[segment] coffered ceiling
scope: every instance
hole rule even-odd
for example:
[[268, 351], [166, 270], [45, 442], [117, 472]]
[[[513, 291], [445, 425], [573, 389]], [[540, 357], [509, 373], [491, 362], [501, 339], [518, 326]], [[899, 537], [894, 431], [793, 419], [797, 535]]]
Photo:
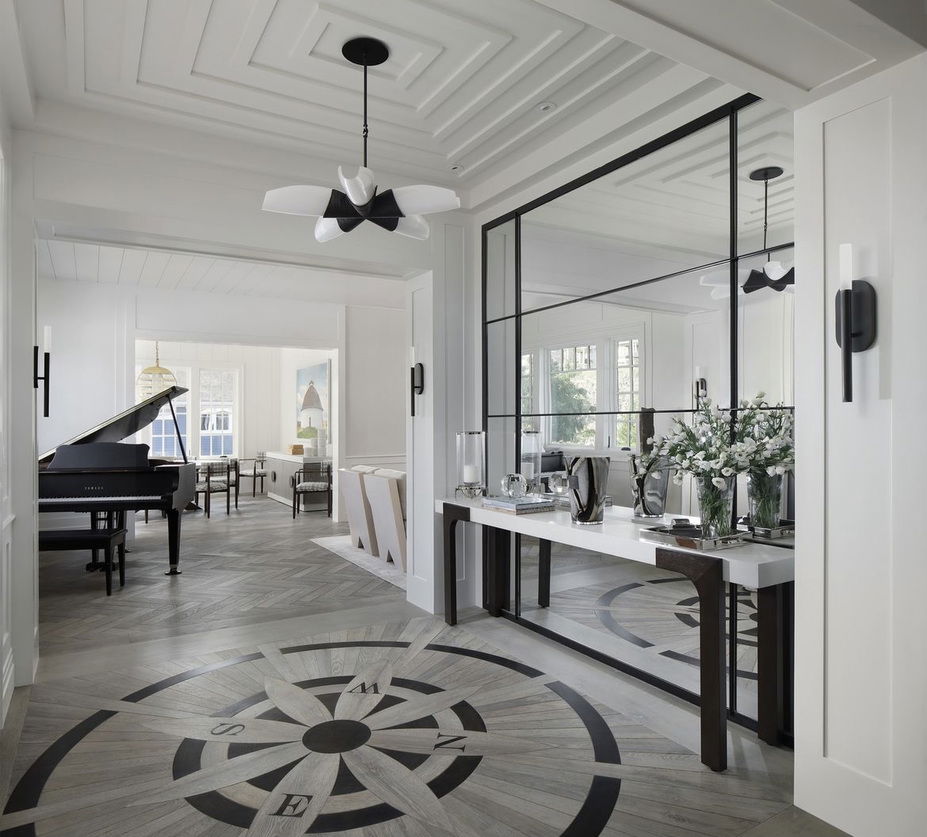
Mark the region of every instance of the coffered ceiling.
[[927, 29], [905, 24], [906, 35], [875, 0], [597, 0], [83, 0], [1, 0], [0, 5], [0, 88], [18, 126], [63, 133], [74, 132], [71, 105], [160, 122], [310, 156], [321, 162], [354, 165], [361, 159], [361, 72], [339, 54], [344, 41], [359, 34], [382, 38], [391, 48], [390, 60], [370, 71], [370, 164], [401, 181], [442, 183], [459, 187], [466, 208], [484, 205], [623, 139], [639, 134], [688, 109], [703, 112], [747, 90], [790, 110], [923, 50]]
[[[388, 62], [370, 70], [370, 166], [443, 183], [471, 182], [641, 89], [651, 90], [649, 108], [673, 98], [704, 95], [706, 75], [532, 0], [322, 0], [16, 0], [15, 5], [36, 98], [69, 102], [189, 126], [302, 151], [351, 166], [361, 160], [362, 73], [341, 56], [342, 42], [360, 34], [382, 38], [392, 50]], [[626, 120], [642, 117], [640, 106], [628, 106]]]

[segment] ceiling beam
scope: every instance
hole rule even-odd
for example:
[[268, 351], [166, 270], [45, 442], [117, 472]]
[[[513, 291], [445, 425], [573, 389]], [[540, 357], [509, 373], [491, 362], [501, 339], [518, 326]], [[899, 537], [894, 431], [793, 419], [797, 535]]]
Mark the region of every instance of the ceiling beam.
[[29, 126], [35, 117], [35, 95], [29, 73], [14, 2], [0, 2], [0, 92], [7, 114], [14, 126]]
[[[797, 109], [825, 95], [909, 58], [923, 50], [921, 45], [865, 9], [863, 5], [874, 5], [868, 0], [814, 0], [738, 0], [737, 11], [743, 18], [752, 15], [751, 6], [756, 10], [757, 18], [765, 21], [763, 31], [732, 32], [731, 21], [711, 33], [711, 43], [702, 26], [691, 22], [709, 20], [719, 13], [721, 5], [713, 0], [700, 0], [684, 6], [685, 14], [671, 15], [666, 2], [656, 2], [648, 6], [641, 0], [535, 0], [544, 5], [623, 38], [721, 80], [792, 109]], [[795, 81], [791, 74], [788, 32], [796, 32], [796, 25], [809, 39], [819, 38], [822, 47], [832, 48], [837, 45], [860, 54], [862, 60], [844, 73], [807, 87]], [[781, 62], [750, 60], [750, 38], [767, 43], [782, 43]], [[777, 9], [784, 30], [780, 33], [766, 27]], [[908, 20], [897, 15], [890, 22]], [[920, 27], [927, 32], [927, 20]]]

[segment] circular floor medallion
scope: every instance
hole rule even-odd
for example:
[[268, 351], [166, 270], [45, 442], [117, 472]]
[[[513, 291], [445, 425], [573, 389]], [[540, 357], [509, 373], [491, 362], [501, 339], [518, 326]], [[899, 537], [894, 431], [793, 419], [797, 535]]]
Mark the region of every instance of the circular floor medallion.
[[[160, 805], [180, 827], [193, 828], [205, 817], [229, 826], [228, 834], [335, 834], [363, 827], [386, 834], [404, 833], [403, 818], [434, 824], [452, 834], [516, 833], [525, 816], [545, 823], [545, 806], [527, 802], [534, 777], [562, 777], [560, 741], [579, 772], [551, 804], [570, 817], [561, 834], [596, 836], [604, 830], [619, 798], [620, 780], [605, 766], [621, 764], [618, 746], [607, 722], [587, 700], [569, 687], [524, 664], [486, 651], [423, 641], [378, 640], [330, 642], [276, 648], [269, 658], [258, 652], [180, 672], [122, 697], [119, 707], [97, 711], [51, 744], [26, 772], [9, 798], [5, 814], [15, 826], [0, 834], [41, 835], [52, 814], [69, 813], [76, 835], [91, 834], [124, 811], [126, 836], [133, 833], [133, 815], [148, 823], [147, 806]], [[121, 738], [142, 759], [128, 781], [120, 781], [120, 765], [131, 762], [130, 752], [109, 763], [95, 753], [114, 753]], [[61, 812], [45, 801], [61, 799], [61, 788], [81, 784], [81, 764], [92, 765], [85, 794], [68, 790]], [[501, 781], [513, 801], [486, 803], [486, 789]], [[219, 702], [223, 689], [234, 701]]]

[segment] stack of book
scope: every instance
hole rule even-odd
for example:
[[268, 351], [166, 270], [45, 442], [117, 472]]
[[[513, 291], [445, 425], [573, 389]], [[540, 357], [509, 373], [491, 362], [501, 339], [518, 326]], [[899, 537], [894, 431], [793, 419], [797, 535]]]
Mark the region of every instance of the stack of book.
[[514, 498], [503, 496], [488, 496], [483, 498], [482, 506], [511, 514], [523, 514], [553, 511], [556, 503], [550, 498], [534, 495], [529, 495], [524, 497]]

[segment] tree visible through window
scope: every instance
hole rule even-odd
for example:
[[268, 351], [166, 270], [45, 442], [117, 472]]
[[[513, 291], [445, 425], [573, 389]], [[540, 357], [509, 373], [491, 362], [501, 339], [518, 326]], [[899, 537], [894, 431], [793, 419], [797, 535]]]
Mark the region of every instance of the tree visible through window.
[[550, 395], [550, 412], [561, 414], [550, 418], [550, 441], [557, 444], [592, 446], [595, 442], [596, 429], [594, 416], [580, 414], [594, 412], [597, 408], [597, 398], [596, 345], [584, 344], [550, 349], [548, 355]]

